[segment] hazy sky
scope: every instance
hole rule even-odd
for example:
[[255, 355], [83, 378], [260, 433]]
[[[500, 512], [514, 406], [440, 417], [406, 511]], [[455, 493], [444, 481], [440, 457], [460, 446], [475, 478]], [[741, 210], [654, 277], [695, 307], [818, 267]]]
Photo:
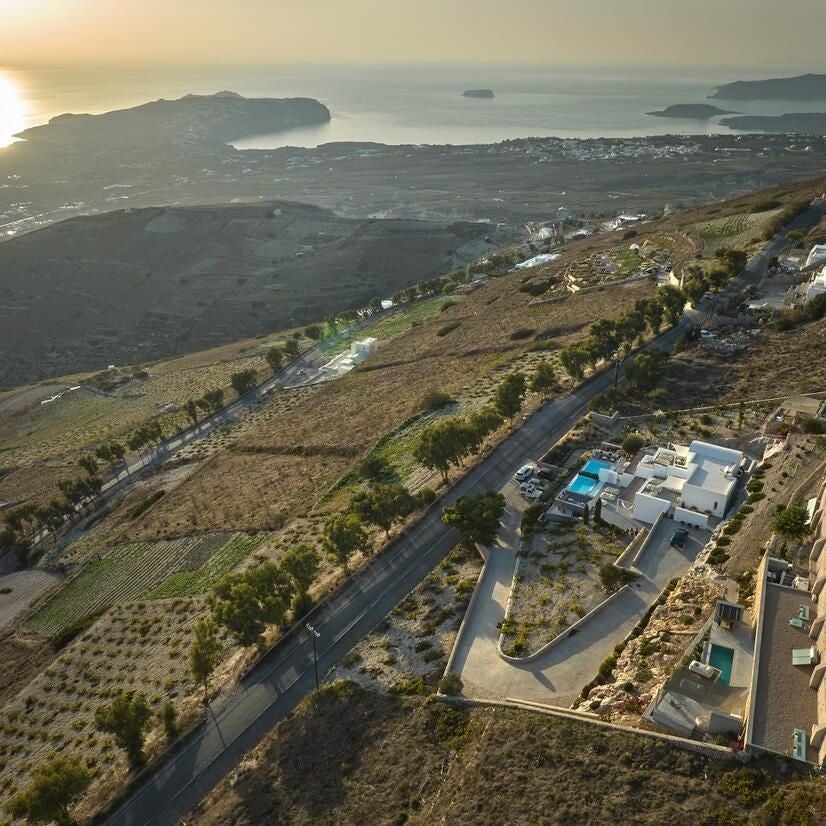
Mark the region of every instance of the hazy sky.
[[823, 54], [823, 32], [826, 27], [826, 0], [520, 0], [0, 0], [0, 64], [123, 62], [180, 63], [372, 62], [426, 60], [522, 61], [564, 63], [640, 64], [783, 65], [825, 70], [817, 61]]

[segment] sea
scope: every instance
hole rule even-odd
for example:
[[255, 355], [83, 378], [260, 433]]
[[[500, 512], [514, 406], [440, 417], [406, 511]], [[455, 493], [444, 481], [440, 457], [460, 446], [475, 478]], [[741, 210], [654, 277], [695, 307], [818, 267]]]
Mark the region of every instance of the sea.
[[[328, 105], [333, 116], [329, 124], [246, 138], [235, 145], [239, 148], [274, 148], [286, 145], [308, 147], [334, 141], [366, 141], [390, 144], [466, 144], [491, 143], [513, 138], [551, 136], [584, 138], [649, 136], [667, 134], [729, 133], [717, 120], [681, 120], [657, 118], [645, 113], [679, 103], [708, 103], [750, 114], [779, 114], [792, 111], [822, 111], [825, 104], [775, 101], [728, 104], [721, 100], [705, 101], [717, 85], [735, 80], [799, 74], [803, 70], [779, 67], [754, 69], [714, 68], [699, 62], [698, 67], [560, 66], [549, 64], [451, 64], [423, 63], [411, 65], [313, 65], [142, 67], [0, 67], [0, 146], [8, 145], [16, 132], [64, 113], [98, 113], [191, 93], [210, 93], [227, 90], [254, 97], [313, 97]], [[464, 89], [492, 88], [493, 100], [462, 97]]]

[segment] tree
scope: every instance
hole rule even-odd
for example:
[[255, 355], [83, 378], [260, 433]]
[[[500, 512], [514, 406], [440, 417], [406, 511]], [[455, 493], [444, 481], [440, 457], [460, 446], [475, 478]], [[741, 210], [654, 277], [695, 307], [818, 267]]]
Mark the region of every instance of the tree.
[[296, 606], [303, 609], [308, 603], [308, 593], [318, 573], [320, 565], [320, 559], [318, 553], [312, 546], [305, 544], [300, 544], [291, 548], [281, 557], [280, 564], [283, 571], [292, 579], [296, 593]]
[[247, 646], [263, 643], [263, 633], [268, 625], [280, 625], [283, 621], [295, 595], [295, 589], [291, 579], [280, 567], [271, 563], [265, 563], [242, 573], [228, 574], [217, 584], [210, 599], [215, 620], [221, 625], [241, 644]]
[[808, 514], [807, 509], [791, 503], [790, 505], [777, 512], [772, 521], [772, 526], [774, 530], [783, 535], [795, 539], [802, 539], [810, 530], [810, 526], [807, 522], [808, 518]]
[[91, 455], [84, 455], [79, 459], [78, 463], [81, 468], [86, 471], [87, 475], [91, 477], [97, 473], [99, 466], [95, 457]]
[[504, 418], [510, 419], [512, 424], [514, 416], [521, 410], [526, 388], [526, 380], [524, 374], [516, 372], [509, 375], [499, 384], [495, 393], [493, 404], [496, 411]]
[[250, 368], [245, 370], [233, 373], [231, 376], [231, 385], [238, 395], [241, 396], [253, 389], [257, 382], [257, 370]]
[[388, 539], [390, 529], [394, 523], [407, 516], [412, 512], [415, 506], [415, 501], [407, 489], [399, 483], [377, 484], [372, 490], [354, 495], [351, 508], [363, 521], [376, 525], [384, 530]]
[[731, 277], [730, 273], [726, 270], [718, 268], [714, 268], [706, 277], [709, 286], [714, 292], [718, 292], [724, 288], [729, 281]]
[[325, 320], [329, 335], [334, 336], [338, 333], [338, 318], [334, 314], [330, 314]]
[[636, 388], [644, 392], [650, 391], [656, 387], [661, 377], [665, 365], [668, 360], [668, 353], [657, 349], [653, 349], [638, 354], [626, 367], [625, 374], [628, 381]]
[[461, 496], [453, 506], [444, 509], [442, 519], [445, 524], [453, 526], [458, 530], [461, 542], [467, 546], [477, 543], [486, 545], [491, 543], [499, 530], [500, 522], [505, 510], [505, 497], [497, 492], [490, 491], [474, 496]]
[[121, 691], [115, 697], [111, 703], [98, 707], [95, 713], [95, 725], [100, 731], [111, 734], [119, 746], [126, 752], [130, 765], [134, 769], [140, 767], [145, 761], [143, 747], [145, 735], [151, 720], [151, 711], [144, 696], [140, 693], [134, 695]]
[[693, 305], [697, 305], [702, 299], [705, 293], [709, 289], [709, 284], [702, 269], [696, 266], [689, 268], [682, 282], [682, 290], [684, 294]]
[[279, 372], [282, 366], [283, 360], [283, 351], [278, 346], [272, 346], [265, 352], [265, 358], [272, 371], [274, 374]]
[[590, 521], [590, 511], [589, 506], [587, 503], [583, 505], [582, 514], [583, 523], [587, 525]]
[[288, 357], [292, 359], [298, 356], [299, 350], [299, 344], [297, 339], [290, 338], [285, 341], [284, 350]]
[[211, 414], [216, 413], [224, 405], [224, 390], [221, 388], [215, 388], [205, 392], [201, 400], [197, 404]]
[[306, 327], [304, 331], [304, 335], [311, 340], [316, 341], [320, 339], [322, 335], [322, 329], [318, 324], [314, 324]]
[[619, 346], [619, 336], [614, 321], [603, 319], [592, 325], [590, 329], [589, 342], [589, 349], [596, 360], [607, 360], [612, 358], [616, 352]]
[[168, 741], [172, 741], [176, 738], [178, 734], [177, 713], [174, 704], [169, 700], [163, 707], [161, 714], [161, 718], [166, 736]]
[[659, 287], [656, 294], [656, 300], [662, 305], [664, 315], [669, 324], [675, 325], [681, 317], [685, 306], [685, 296], [680, 290], [672, 285], [666, 284]]
[[602, 515], [602, 499], [597, 497], [594, 507], [594, 522], [597, 526], [603, 522]]
[[203, 687], [204, 693], [204, 703], [208, 701], [209, 678], [220, 661], [222, 652], [222, 645], [219, 639], [215, 620], [211, 617], [202, 617], [193, 626], [194, 640], [190, 650], [190, 666], [195, 682]]
[[56, 823], [60, 826], [70, 826], [75, 823], [69, 812], [71, 807], [83, 794], [91, 783], [93, 776], [76, 758], [68, 758], [55, 756], [43, 763], [34, 766], [31, 771], [32, 782], [28, 789], [14, 797], [6, 807], [9, 814], [13, 817], [27, 820], [29, 823], [40, 824]]
[[198, 424], [199, 418], [198, 407], [196, 401], [191, 398], [184, 403], [183, 408], [187, 417], [191, 422], [193, 426]]
[[358, 513], [350, 512], [334, 514], [325, 523], [323, 545], [326, 552], [346, 569], [349, 558], [357, 551], [365, 551], [368, 545], [368, 537]]
[[662, 304], [655, 300], [646, 300], [643, 311], [646, 320], [653, 333], [659, 334], [662, 324], [664, 311]]
[[451, 466], [458, 465], [470, 451], [474, 442], [479, 442], [478, 432], [466, 422], [456, 417], [443, 419], [423, 431], [414, 447], [414, 456], [423, 466], [441, 472], [444, 483], [448, 482], [448, 472]]
[[491, 406], [485, 406], [471, 415], [469, 421], [469, 426], [473, 429], [480, 444], [484, 443], [486, 438], [500, 427], [502, 423], [502, 418], [498, 412]]
[[530, 384], [530, 390], [541, 395], [546, 399], [549, 397], [550, 393], [558, 388], [558, 382], [555, 370], [550, 362], [544, 361], [539, 364]]
[[563, 367], [573, 380], [581, 380], [584, 376], [584, 369], [589, 360], [589, 356], [585, 349], [582, 345], [576, 345], [560, 351], [560, 361]]

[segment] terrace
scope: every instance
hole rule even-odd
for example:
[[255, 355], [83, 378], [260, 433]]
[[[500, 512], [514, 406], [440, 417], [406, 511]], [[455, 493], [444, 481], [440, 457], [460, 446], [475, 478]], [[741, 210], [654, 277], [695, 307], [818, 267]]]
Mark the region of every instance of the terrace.
[[[747, 744], [761, 751], [781, 754], [812, 763], [818, 763], [818, 749], [811, 746], [810, 736], [818, 728], [817, 692], [812, 690], [810, 683], [816, 664], [808, 654], [812, 645], [807, 622], [801, 619], [801, 605], [813, 612], [815, 608], [807, 591], [766, 580], [760, 612], [759, 625], [758, 661], [753, 689]], [[803, 731], [803, 739], [795, 734]], [[808, 652], [804, 658], [798, 652]]]

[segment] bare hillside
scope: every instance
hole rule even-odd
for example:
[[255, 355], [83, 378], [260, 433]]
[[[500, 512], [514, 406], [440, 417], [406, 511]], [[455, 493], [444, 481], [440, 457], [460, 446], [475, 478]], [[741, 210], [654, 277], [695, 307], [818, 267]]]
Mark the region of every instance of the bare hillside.
[[504, 237], [491, 237], [487, 224], [345, 219], [317, 207], [282, 202], [256, 205], [128, 210], [75, 219], [0, 244], [0, 350], [5, 354], [0, 367], [0, 386], [29, 382], [60, 374], [166, 357], [269, 331], [323, 319], [326, 314], [362, 304], [480, 256]]

